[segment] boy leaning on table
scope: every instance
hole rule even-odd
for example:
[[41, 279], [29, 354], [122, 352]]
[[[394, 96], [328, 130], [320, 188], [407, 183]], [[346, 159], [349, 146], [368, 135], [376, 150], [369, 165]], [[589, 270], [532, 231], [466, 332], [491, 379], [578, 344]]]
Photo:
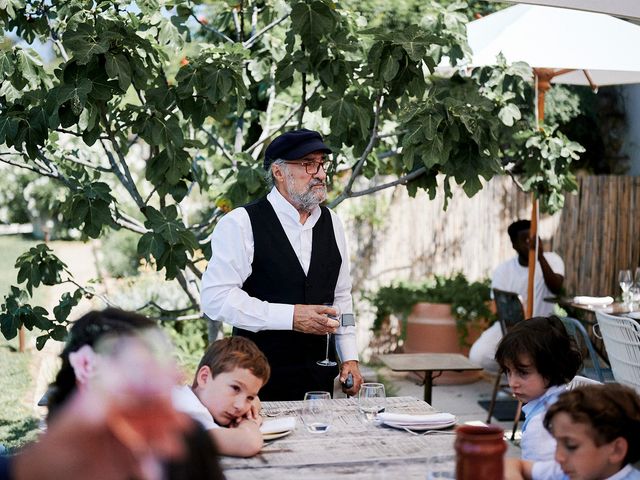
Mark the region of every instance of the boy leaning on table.
[[220, 453], [224, 455], [247, 457], [257, 454], [263, 446], [263, 438], [259, 429], [262, 422], [258, 393], [262, 386], [268, 381], [270, 374], [270, 367], [265, 356], [251, 340], [239, 336], [229, 337], [213, 342], [208, 348], [200, 362], [192, 384], [174, 388], [173, 397], [174, 407], [198, 421], [208, 430], [215, 442]]

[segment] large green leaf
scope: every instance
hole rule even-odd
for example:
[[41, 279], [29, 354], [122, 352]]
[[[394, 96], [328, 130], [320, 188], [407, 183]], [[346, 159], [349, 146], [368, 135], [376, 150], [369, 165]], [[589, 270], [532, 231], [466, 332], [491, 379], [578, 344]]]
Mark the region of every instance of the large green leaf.
[[12, 56], [11, 52], [5, 50], [5, 51], [0, 50], [0, 78], [4, 79], [9, 77], [14, 74], [15, 68], [13, 62]]
[[301, 2], [294, 5], [291, 11], [292, 27], [295, 32], [300, 35], [305, 43], [310, 46], [324, 36], [332, 33], [336, 24], [335, 14], [326, 3], [319, 1], [314, 1], [310, 3]]
[[45, 74], [42, 68], [42, 63], [35, 55], [34, 53], [21, 48], [16, 50], [16, 54], [17, 68], [19, 69], [22, 76], [29, 84], [33, 88], [38, 87], [45, 76]]
[[109, 48], [110, 43], [107, 38], [101, 37], [91, 24], [87, 23], [79, 23], [65, 32], [62, 40], [64, 46], [71, 55], [81, 64], [86, 64], [96, 55], [105, 53]]
[[107, 53], [105, 66], [108, 77], [117, 79], [120, 87], [125, 92], [131, 83], [131, 76], [132, 74], [130, 65], [126, 57], [122, 54], [115, 54]]

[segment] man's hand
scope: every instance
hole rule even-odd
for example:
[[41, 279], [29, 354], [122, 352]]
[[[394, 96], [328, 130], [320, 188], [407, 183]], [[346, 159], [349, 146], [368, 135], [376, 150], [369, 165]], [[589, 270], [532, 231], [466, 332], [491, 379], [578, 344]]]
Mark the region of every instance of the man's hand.
[[321, 335], [329, 333], [335, 333], [340, 324], [337, 320], [329, 318], [329, 315], [336, 315], [336, 310], [330, 306], [316, 305], [308, 305], [296, 304], [294, 307], [293, 330], [305, 333]]
[[339, 379], [341, 383], [344, 383], [349, 373], [351, 373], [353, 378], [353, 386], [348, 389], [342, 388], [343, 392], [348, 395], [352, 396], [357, 394], [363, 382], [363, 379], [360, 372], [359, 367], [358, 361], [354, 360], [342, 362], [340, 369], [340, 374]]
[[248, 419], [254, 420], [258, 422], [258, 425], [261, 425], [263, 420], [260, 414], [261, 408], [261, 402], [259, 398], [260, 397], [256, 397], [252, 400], [250, 409], [245, 416]]

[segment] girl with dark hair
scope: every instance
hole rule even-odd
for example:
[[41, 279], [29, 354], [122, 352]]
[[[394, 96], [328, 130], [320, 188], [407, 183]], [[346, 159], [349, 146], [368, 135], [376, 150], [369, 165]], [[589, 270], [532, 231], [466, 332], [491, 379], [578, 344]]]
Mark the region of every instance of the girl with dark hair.
[[78, 387], [86, 384], [94, 367], [94, 346], [107, 335], [121, 336], [132, 335], [140, 331], [157, 327], [155, 322], [142, 315], [113, 308], [108, 308], [101, 311], [91, 311], [74, 322], [70, 330], [67, 342], [60, 356], [62, 364], [54, 382], [49, 388], [47, 405], [48, 409], [48, 419], [52, 419], [58, 410]]
[[[136, 364], [135, 360], [126, 364], [110, 362], [118, 371], [97, 370], [96, 366], [103, 354], [98, 347], [112, 339], [127, 346], [126, 337], [131, 337], [139, 340], [159, 333], [155, 322], [142, 315], [113, 308], [108, 308], [101, 311], [91, 311], [72, 324], [66, 345], [61, 354], [62, 364], [54, 382], [50, 387], [48, 402], [48, 421], [56, 422], [56, 417], [73, 398], [74, 393], [87, 387], [90, 381], [100, 384], [107, 389], [111, 386], [104, 378], [93, 378], [97, 376], [111, 377], [111, 381], [116, 380], [116, 386], [123, 383], [117, 381], [118, 377], [137, 378], [135, 373], [140, 373], [141, 390], [147, 389], [146, 382], [155, 383], [155, 375], [149, 380], [149, 366]], [[163, 477], [172, 480], [211, 479], [215, 480], [225, 478], [219, 465], [217, 449], [206, 431], [195, 421], [192, 426], [187, 430], [182, 439], [185, 449], [185, 455], [179, 460], [165, 462], [162, 466], [164, 473]], [[114, 355], [120, 355], [124, 358], [137, 358], [136, 355], [124, 355], [116, 349]], [[163, 350], [160, 355], [171, 356], [170, 351]], [[155, 345], [146, 345], [151, 351]], [[163, 417], [153, 421], [163, 422]], [[163, 375], [172, 375], [162, 371]], [[141, 422], [149, 421], [141, 418]]]
[[516, 324], [503, 338], [498, 346], [495, 357], [502, 370], [507, 374], [509, 384], [515, 397], [524, 403], [525, 420], [522, 429], [521, 449], [523, 459], [536, 461], [553, 459], [556, 445], [555, 441], [543, 425], [544, 414], [562, 392], [566, 391], [566, 385], [577, 374], [582, 364], [582, 357], [558, 316], [549, 317], [536, 317]]

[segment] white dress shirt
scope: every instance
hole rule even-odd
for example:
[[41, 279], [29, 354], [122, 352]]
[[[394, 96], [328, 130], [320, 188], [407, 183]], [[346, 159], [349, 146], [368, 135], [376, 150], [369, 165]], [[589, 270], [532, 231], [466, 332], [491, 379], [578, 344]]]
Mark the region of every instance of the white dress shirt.
[[[240, 288], [251, 274], [254, 251], [253, 233], [248, 213], [245, 208], [236, 208], [221, 219], [214, 230], [211, 240], [212, 255], [202, 279], [201, 299], [203, 312], [211, 319], [223, 321], [236, 327], [255, 332], [263, 330], [292, 330], [294, 305], [266, 302], [250, 296]], [[316, 207], [303, 225], [299, 213], [274, 187], [267, 196], [305, 273], [308, 273], [311, 257], [313, 228], [321, 215], [321, 209]], [[349, 258], [344, 229], [338, 216], [330, 210], [335, 238], [342, 260], [334, 295], [334, 304], [338, 306], [343, 314], [353, 312]], [[358, 360], [355, 327], [339, 327], [335, 335], [337, 352], [341, 361]]]

